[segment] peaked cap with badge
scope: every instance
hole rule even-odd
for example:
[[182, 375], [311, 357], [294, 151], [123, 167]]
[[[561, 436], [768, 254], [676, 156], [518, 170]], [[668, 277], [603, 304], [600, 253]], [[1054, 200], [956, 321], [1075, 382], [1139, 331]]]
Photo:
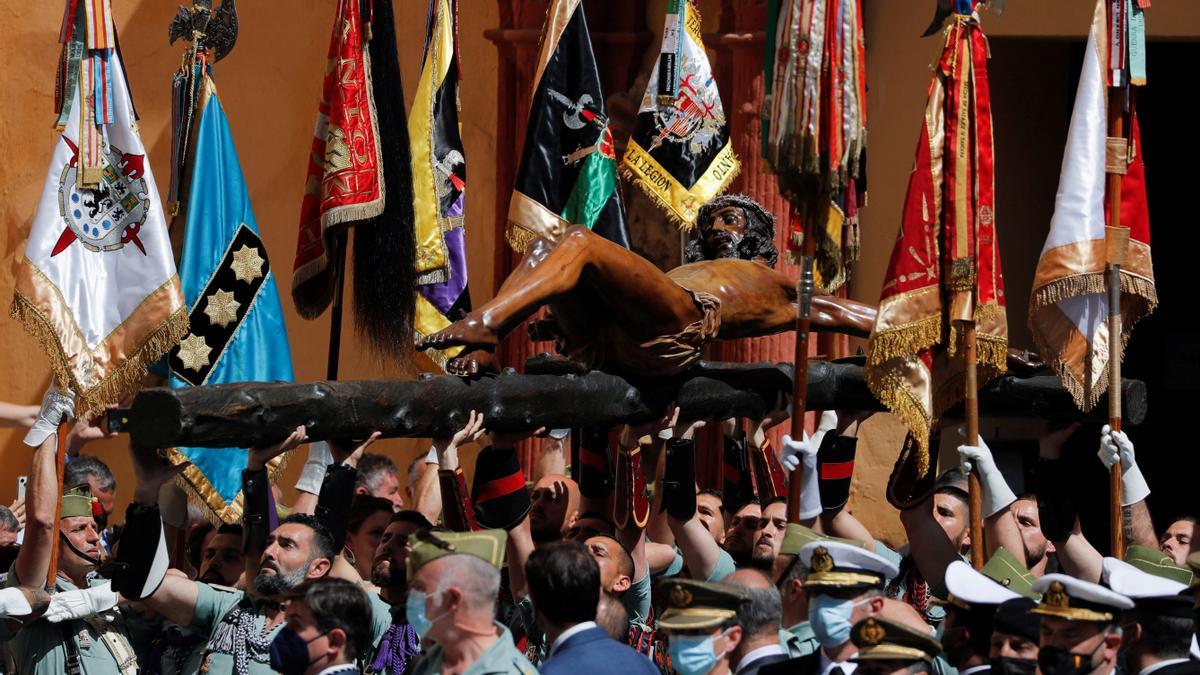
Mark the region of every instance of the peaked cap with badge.
[[884, 618], [871, 616], [860, 621], [852, 628], [851, 639], [859, 649], [858, 655], [849, 660], [856, 662], [879, 660], [915, 662], [920, 661], [932, 664], [933, 660], [942, 653], [941, 643], [930, 634]]
[[1133, 608], [1133, 603], [1130, 599], [1103, 586], [1071, 577], [1063, 574], [1053, 573], [1041, 577], [1033, 586], [1034, 591], [1043, 594], [1042, 600], [1031, 612], [1041, 615], [1075, 621], [1083, 621], [1099, 623], [1111, 623], [1118, 617], [1121, 611]]
[[898, 574], [898, 568], [890, 561], [860, 546], [830, 540], [813, 542], [801, 548], [798, 555], [801, 563], [810, 570], [804, 585], [810, 588], [883, 588], [886, 582]]
[[407, 574], [410, 581], [420, 568], [431, 561], [450, 555], [468, 555], [481, 559], [499, 570], [503, 566], [507, 536], [507, 531], [495, 529], [464, 532], [434, 531], [426, 529], [418, 532], [412, 537], [413, 545], [407, 557]]
[[669, 606], [658, 621], [658, 627], [669, 630], [685, 630], [714, 628], [734, 618], [740, 606], [749, 599], [749, 595], [741, 589], [722, 584], [705, 582], [687, 579], [673, 579], [665, 585]]
[[1024, 566], [1004, 548], [1000, 547], [979, 572], [962, 560], [952, 561], [945, 572], [945, 584], [950, 596], [950, 602], [966, 610], [978, 605], [994, 607], [1017, 597], [1025, 597], [1036, 600], [1038, 596], [1032, 589], [1034, 578]]

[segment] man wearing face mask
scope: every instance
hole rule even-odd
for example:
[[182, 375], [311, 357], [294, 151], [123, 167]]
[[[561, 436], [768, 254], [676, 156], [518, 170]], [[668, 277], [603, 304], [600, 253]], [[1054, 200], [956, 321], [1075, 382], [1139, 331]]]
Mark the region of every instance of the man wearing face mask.
[[861, 547], [836, 541], [816, 541], [806, 545], [799, 551], [799, 564], [810, 570], [804, 582], [808, 598], [809, 619], [816, 638], [821, 647], [816, 653], [770, 665], [760, 670], [760, 675], [851, 675], [858, 665], [851, 660], [859, 652], [851, 639], [851, 629], [858, 622], [881, 613], [884, 609], [883, 587], [898, 571], [894, 563]]
[[774, 574], [781, 596], [783, 627], [780, 631], [780, 641], [792, 659], [817, 652], [819, 646], [809, 620], [809, 599], [805, 587], [805, 580], [809, 571], [799, 560], [799, 551], [810, 542], [835, 540], [852, 545], [859, 545], [855, 542], [828, 537], [802, 525], [789, 522], [774, 567]]
[[346, 580], [326, 578], [308, 582], [297, 588], [286, 609], [286, 624], [273, 640], [270, 647], [271, 667], [282, 675], [339, 675], [361, 673], [355, 661], [371, 647], [372, 633], [372, 608], [366, 593], [358, 585]]
[[412, 675], [431, 675], [444, 672], [465, 673], [507, 673], [529, 675], [537, 671], [514, 645], [510, 630], [494, 618], [507, 537], [504, 530], [480, 530], [471, 532], [419, 532], [408, 556], [408, 593], [406, 608], [408, 622], [424, 642], [433, 644], [411, 669]]
[[667, 584], [668, 606], [657, 625], [668, 634], [671, 668], [680, 675], [727, 675], [732, 672], [730, 658], [742, 642], [743, 632], [737, 621], [738, 610], [749, 598], [745, 591], [727, 585], [684, 579], [673, 579]]
[[372, 582], [379, 587], [380, 596], [391, 606], [391, 624], [375, 648], [367, 669], [370, 673], [403, 673], [409, 662], [421, 653], [420, 641], [414, 629], [408, 624], [405, 609], [405, 603], [408, 591], [406, 571], [409, 538], [417, 532], [432, 527], [422, 514], [416, 511], [404, 510], [393, 514], [391, 521], [384, 532], [374, 556], [372, 568]]
[[[1130, 598], [1134, 603], [1134, 608], [1122, 614], [1123, 646], [1130, 673], [1138, 675], [1192, 675], [1200, 672], [1200, 664], [1188, 657], [1194, 631], [1193, 600], [1189, 595], [1181, 595], [1187, 588], [1173, 563], [1169, 560], [1138, 560], [1137, 563], [1149, 565], [1159, 574], [1152, 574], [1128, 562], [1106, 557], [1104, 561], [1104, 580], [1115, 591]], [[1152, 549], [1146, 549], [1147, 553], [1156, 554]], [[1173, 579], [1162, 575], [1178, 575]]]
[[989, 649], [989, 662], [991, 666], [991, 675], [1035, 675], [1038, 667], [1038, 659], [1041, 621], [1039, 616], [1030, 612], [1037, 606], [1037, 602], [1027, 597], [1022, 596], [1002, 603], [997, 609], [994, 617]]
[[941, 641], [948, 661], [962, 675], [972, 675], [985, 672], [990, 668], [989, 657], [994, 618], [998, 606], [1007, 601], [1021, 597], [1016, 588], [1030, 589], [1032, 580], [1011, 554], [1001, 547], [980, 573], [963, 561], [953, 561], [945, 572], [945, 582], [949, 595], [945, 620], [942, 625]]
[[1042, 599], [1032, 612], [1041, 616], [1041, 631], [1038, 664], [1042, 675], [1108, 675], [1115, 671], [1122, 638], [1120, 622], [1122, 612], [1133, 607], [1133, 602], [1126, 597], [1100, 585], [1060, 574], [1048, 574], [1034, 583], [1034, 591], [1042, 594]]

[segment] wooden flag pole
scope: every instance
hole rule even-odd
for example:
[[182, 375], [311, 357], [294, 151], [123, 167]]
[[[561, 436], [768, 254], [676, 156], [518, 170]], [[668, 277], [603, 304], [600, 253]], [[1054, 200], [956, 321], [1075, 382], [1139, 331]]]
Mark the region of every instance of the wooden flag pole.
[[[1129, 234], [1128, 229], [1121, 228], [1121, 180], [1125, 166], [1115, 167], [1113, 162], [1120, 161], [1110, 157], [1107, 162], [1110, 221], [1106, 231], [1106, 274], [1109, 305], [1108, 324], [1109, 333], [1108, 376], [1109, 425], [1114, 432], [1121, 430], [1122, 417], [1120, 388], [1123, 329], [1121, 317], [1121, 304], [1120, 267], [1124, 260]], [[1119, 459], [1110, 470], [1110, 538], [1111, 556], [1123, 560], [1125, 548], [1123, 524], [1121, 465]], [[1110, 90], [1108, 127], [1110, 139], [1119, 139], [1124, 142], [1125, 87], [1117, 87]]]
[[[979, 421], [976, 325], [974, 321], [959, 321], [959, 330], [962, 337], [961, 352], [965, 363], [964, 380], [964, 409], [966, 421], [966, 445], [979, 446]], [[985, 550], [982, 517], [982, 497], [981, 486], [977, 470], [972, 470], [968, 476], [970, 551], [971, 564], [977, 571], [983, 567]]]
[[54, 589], [57, 582], [60, 543], [59, 536], [59, 522], [61, 518], [62, 499], [65, 468], [65, 458], [71, 425], [65, 423], [60, 425], [57, 431], [56, 466], [56, 482], [57, 486], [56, 495], [57, 499], [53, 521], [54, 525], [51, 535], [53, 542], [51, 546], [46, 578], [46, 583], [49, 588]]
[[[804, 434], [807, 392], [811, 302], [814, 292], [815, 235], [814, 237], [815, 218], [808, 218], [804, 232], [798, 289], [798, 312], [796, 321], [795, 366], [793, 381], [793, 410], [791, 420], [791, 438], [802, 439]], [[800, 500], [803, 477], [803, 467], [801, 463], [790, 475], [787, 508], [788, 522], [800, 523]]]
[[347, 240], [347, 232], [344, 227], [335, 237], [332, 261], [336, 266], [335, 272], [334, 293], [331, 310], [331, 318], [326, 380], [338, 380], [343, 307]]

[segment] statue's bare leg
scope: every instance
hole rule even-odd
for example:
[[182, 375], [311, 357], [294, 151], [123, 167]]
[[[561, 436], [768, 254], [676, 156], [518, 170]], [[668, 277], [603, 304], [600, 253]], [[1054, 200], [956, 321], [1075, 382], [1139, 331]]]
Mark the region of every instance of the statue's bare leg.
[[648, 338], [677, 332], [701, 317], [690, 294], [644, 258], [580, 227], [572, 227], [557, 244], [540, 239], [501, 287], [495, 298], [445, 329], [417, 341], [418, 349], [443, 348], [461, 345], [469, 352], [476, 350], [493, 351], [501, 338], [543, 306], [553, 303], [555, 307], [593, 314], [618, 323], [632, 336]]

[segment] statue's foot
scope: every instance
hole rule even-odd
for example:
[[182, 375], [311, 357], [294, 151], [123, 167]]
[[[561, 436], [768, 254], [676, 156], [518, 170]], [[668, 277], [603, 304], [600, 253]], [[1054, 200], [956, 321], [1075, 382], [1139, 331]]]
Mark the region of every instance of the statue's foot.
[[489, 350], [480, 349], [464, 353], [448, 361], [446, 368], [447, 374], [470, 377], [486, 373], [493, 373], [497, 372], [494, 353]]
[[465, 346], [465, 351], [482, 350], [493, 351], [498, 344], [500, 338], [493, 329], [487, 326], [481, 317], [473, 313], [453, 323], [442, 330], [417, 340], [415, 345], [418, 350], [441, 349], [457, 346]]

